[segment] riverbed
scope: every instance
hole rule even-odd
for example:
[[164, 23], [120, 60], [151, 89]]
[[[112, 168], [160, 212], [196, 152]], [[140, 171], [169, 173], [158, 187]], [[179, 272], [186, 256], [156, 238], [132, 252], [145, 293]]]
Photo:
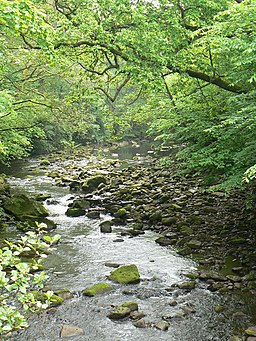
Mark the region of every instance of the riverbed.
[[[52, 196], [45, 204], [50, 214], [49, 218], [55, 221], [57, 228], [52, 232], [61, 234], [61, 242], [47, 259], [44, 265], [49, 276], [47, 288], [52, 290], [69, 289], [73, 294], [73, 298], [67, 300], [59, 307], [31, 317], [29, 328], [13, 336], [11, 340], [28, 340], [51, 341], [60, 340], [60, 332], [63, 325], [74, 325], [84, 330], [84, 335], [72, 337], [72, 340], [109, 341], [129, 340], [152, 341], [161, 340], [184, 341], [205, 341], [209, 340], [228, 341], [232, 335], [239, 333], [241, 328], [251, 320], [250, 311], [246, 299], [238, 295], [228, 293], [222, 294], [208, 290], [204, 284], [200, 283], [192, 290], [178, 289], [177, 284], [188, 281], [185, 274], [195, 272], [198, 265], [194, 260], [180, 256], [173, 247], [165, 248], [155, 243], [158, 235], [151, 231], [146, 231], [144, 235], [133, 237], [123, 235], [124, 226], [115, 226], [112, 233], [106, 234], [101, 233], [99, 227], [100, 222], [110, 217], [103, 212], [98, 219], [90, 219], [85, 216], [75, 217], [67, 217], [65, 213], [69, 204], [77, 194], [70, 193], [68, 187], [62, 187], [56, 186], [52, 179], [46, 176], [44, 170], [39, 171], [40, 160], [31, 159], [20, 164], [11, 175], [10, 180], [13, 185], [20, 187], [33, 194], [43, 193]], [[94, 297], [84, 297], [81, 293], [83, 289], [96, 283], [103, 281], [109, 282], [106, 277], [113, 270], [110, 265], [118, 265], [137, 264], [141, 277], [140, 283], [127, 285], [115, 284], [110, 292]], [[127, 301], [138, 302], [139, 310], [145, 314], [146, 328], [139, 328], [135, 327], [132, 320], [126, 319], [116, 322], [109, 319], [107, 315], [113, 306], [117, 306]], [[132, 156], [136, 157], [131, 160], [133, 164], [141, 161], [140, 154], [144, 151], [133, 149], [133, 155], [129, 153], [125, 155], [115, 152], [114, 158], [128, 160]], [[170, 325], [167, 331], [158, 330], [155, 326], [158, 321], [166, 321]], [[84, 159], [79, 161], [81, 165], [87, 164], [88, 160]], [[59, 166], [57, 162], [49, 167], [53, 169]], [[224, 307], [219, 310], [215, 307]], [[93, 161], [97, 163], [95, 156]]]

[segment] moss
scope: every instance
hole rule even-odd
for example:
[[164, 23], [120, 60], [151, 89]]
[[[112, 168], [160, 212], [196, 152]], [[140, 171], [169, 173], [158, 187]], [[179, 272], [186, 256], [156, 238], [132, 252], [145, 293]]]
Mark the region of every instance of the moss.
[[[35, 299], [36, 300], [41, 302], [44, 303], [46, 302], [48, 298], [46, 294], [46, 293], [41, 292], [37, 291], [33, 291], [32, 293]], [[64, 299], [59, 296], [55, 294], [53, 294], [50, 299], [51, 305], [50, 303], [51, 308], [53, 306], [57, 306], [63, 303]]]
[[108, 316], [110, 319], [117, 320], [122, 319], [129, 315], [131, 311], [128, 307], [124, 307], [120, 306], [113, 310], [108, 314]]
[[130, 312], [135, 311], [139, 310], [138, 309], [138, 304], [135, 302], [125, 302], [119, 307], [126, 307], [130, 309]]
[[104, 282], [100, 282], [88, 288], [84, 289], [83, 294], [85, 296], [93, 297], [94, 296], [98, 294], [101, 294], [112, 289], [112, 287], [108, 284]]
[[108, 277], [111, 280], [118, 283], [128, 284], [129, 283], [138, 283], [140, 280], [140, 275], [138, 271], [138, 269], [136, 265], [133, 264], [131, 265], [122, 266], [112, 272]]

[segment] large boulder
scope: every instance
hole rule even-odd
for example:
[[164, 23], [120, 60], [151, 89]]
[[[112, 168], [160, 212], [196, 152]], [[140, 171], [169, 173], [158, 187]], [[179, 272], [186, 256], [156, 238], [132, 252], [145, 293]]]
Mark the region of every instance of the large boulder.
[[37, 220], [37, 218], [40, 218], [45, 217], [49, 215], [43, 204], [30, 197], [23, 193], [19, 193], [13, 195], [4, 202], [3, 206], [6, 212], [15, 216], [15, 218], [22, 221], [27, 220]]
[[109, 279], [113, 281], [118, 283], [127, 284], [138, 283], [140, 280], [140, 275], [138, 271], [138, 269], [136, 265], [132, 264], [133, 265], [128, 265], [122, 266], [113, 271], [109, 276], [107, 276]]

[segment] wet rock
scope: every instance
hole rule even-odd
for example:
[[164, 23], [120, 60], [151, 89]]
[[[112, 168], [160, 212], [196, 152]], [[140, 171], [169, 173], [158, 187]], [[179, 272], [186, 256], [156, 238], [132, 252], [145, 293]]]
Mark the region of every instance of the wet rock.
[[41, 193], [36, 195], [35, 196], [35, 200], [40, 201], [44, 201], [50, 198], [52, 196], [49, 194], [45, 193]]
[[[249, 336], [246, 341], [256, 341], [256, 337], [252, 336]], [[240, 338], [240, 340], [241, 340], [241, 339]]]
[[46, 160], [42, 160], [40, 163], [41, 166], [49, 166], [51, 164], [49, 160], [45, 159]]
[[83, 295], [86, 296], [92, 297], [96, 295], [104, 293], [111, 290], [113, 288], [110, 285], [104, 282], [101, 282], [94, 285], [83, 290]]
[[155, 242], [162, 246], [166, 246], [175, 244], [176, 242], [176, 240], [165, 237], [160, 237], [156, 239]]
[[146, 328], [147, 326], [147, 325], [144, 319], [139, 319], [139, 320], [134, 322], [133, 325], [138, 328]]
[[117, 268], [122, 264], [110, 262], [106, 262], [104, 265], [108, 267]]
[[186, 236], [187, 235], [192, 235], [193, 233], [193, 229], [190, 227], [186, 225], [184, 225], [180, 227], [180, 232], [181, 234]]
[[38, 217], [45, 217], [49, 215], [47, 211], [43, 205], [39, 202], [29, 197], [25, 194], [21, 193], [17, 194], [16, 192], [16, 194], [9, 198], [5, 201], [3, 206], [6, 212], [11, 214], [15, 216], [18, 220], [37, 220]]
[[83, 329], [80, 328], [76, 326], [72, 325], [63, 325], [60, 333], [60, 337], [63, 338], [67, 338], [76, 336], [80, 336], [85, 334]]
[[85, 215], [89, 218], [92, 219], [96, 219], [100, 218], [100, 211], [95, 211], [97, 210], [93, 211], [94, 210], [90, 211]]
[[62, 290], [58, 290], [54, 292], [56, 295], [60, 297], [64, 300], [70, 299], [74, 297], [74, 295], [69, 291], [71, 290], [65, 289], [60, 289]]
[[130, 312], [131, 312], [129, 308], [127, 307], [120, 307], [122, 306], [118, 307], [111, 311], [107, 316], [107, 317], [111, 319], [116, 320], [122, 319], [128, 316], [129, 316]]
[[220, 313], [224, 311], [224, 306], [222, 305], [216, 305], [215, 307], [214, 305], [214, 310], [216, 313]]
[[90, 193], [96, 190], [101, 183], [107, 184], [107, 178], [105, 176], [101, 175], [96, 175], [87, 179], [82, 185], [82, 191], [86, 193]]
[[191, 290], [195, 288], [196, 284], [196, 282], [195, 281], [192, 281], [188, 282], [178, 283], [177, 286], [181, 289]]
[[175, 300], [171, 300], [169, 303], [170, 306], [177, 306], [178, 302]]
[[251, 326], [245, 330], [245, 333], [246, 335], [256, 337], [256, 326]]
[[100, 231], [103, 233], [110, 233], [112, 232], [112, 228], [113, 224], [112, 220], [104, 220], [106, 221], [102, 221], [99, 225], [100, 227]]
[[192, 249], [197, 249], [201, 248], [202, 244], [202, 242], [198, 240], [193, 239], [191, 240], [187, 243], [187, 246], [191, 248]]
[[72, 208], [76, 208], [83, 209], [85, 210], [90, 208], [90, 202], [88, 200], [82, 199], [77, 199], [75, 200], [74, 200], [71, 206]]
[[168, 226], [170, 226], [176, 223], [176, 218], [172, 216], [170, 217], [166, 217], [162, 218], [162, 224]]
[[68, 208], [66, 212], [64, 213], [69, 217], [76, 217], [80, 216], [85, 215], [85, 210], [80, 208]]
[[154, 326], [158, 329], [163, 331], [167, 331], [170, 326], [170, 324], [168, 322], [164, 321], [160, 321], [156, 323], [155, 324]]
[[211, 271], [201, 271], [199, 274], [199, 278], [204, 280], [211, 279], [215, 280], [216, 281], [225, 281], [227, 280], [226, 276], [224, 276], [215, 272]]
[[109, 276], [107, 276], [109, 279], [115, 282], [125, 284], [134, 283], [138, 283], [140, 280], [140, 275], [138, 271], [138, 269], [136, 265], [133, 264], [131, 265], [122, 266], [113, 271]]
[[137, 311], [132, 311], [130, 314], [131, 319], [136, 320], [141, 319], [146, 316], [145, 315], [143, 312]]
[[[40, 301], [40, 302], [44, 303], [49, 299], [46, 293], [37, 291], [32, 291], [32, 293], [36, 301]], [[50, 298], [50, 305], [51, 307], [60, 305], [61, 304], [64, 302], [64, 299], [61, 297], [55, 294], [53, 294]]]
[[128, 307], [130, 310], [130, 312], [138, 311], [138, 304], [136, 302], [128, 301], [130, 302], [125, 302], [119, 307]]
[[127, 218], [128, 213], [126, 209], [124, 208], [119, 208], [117, 212], [114, 213], [115, 218], [124, 219], [126, 216]]

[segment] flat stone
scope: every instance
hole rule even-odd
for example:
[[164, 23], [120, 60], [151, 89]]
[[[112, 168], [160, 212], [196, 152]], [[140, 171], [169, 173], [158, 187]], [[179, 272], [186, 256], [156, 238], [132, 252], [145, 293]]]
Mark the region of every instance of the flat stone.
[[196, 284], [196, 282], [195, 281], [192, 281], [188, 282], [178, 283], [177, 286], [181, 289], [186, 289], [190, 290], [195, 288]]
[[60, 337], [62, 338], [66, 338], [76, 336], [85, 335], [84, 330], [76, 326], [72, 325], [63, 325], [63, 326], [60, 333]]
[[112, 287], [108, 284], [104, 282], [101, 282], [83, 290], [83, 295], [86, 296], [92, 297], [96, 295], [104, 293], [112, 289]]

